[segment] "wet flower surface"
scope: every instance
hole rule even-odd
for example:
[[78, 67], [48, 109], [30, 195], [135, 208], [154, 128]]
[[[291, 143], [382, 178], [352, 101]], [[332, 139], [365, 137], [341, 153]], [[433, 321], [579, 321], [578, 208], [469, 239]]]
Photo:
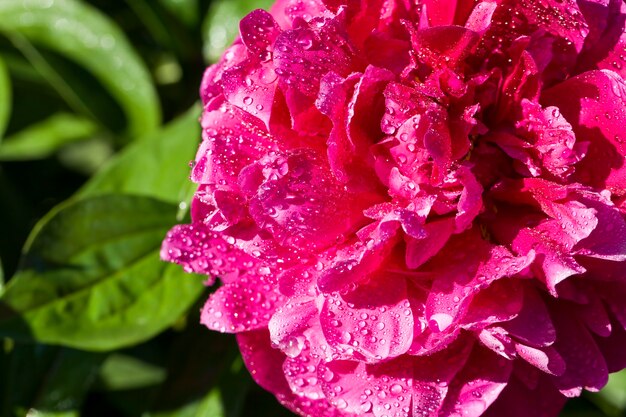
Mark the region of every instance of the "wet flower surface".
[[626, 367], [626, 171], [625, 163], [626, 76], [626, 5], [621, 1], [537, 1], [279, 0], [270, 12], [256, 10], [240, 21], [241, 36], [206, 73], [201, 90], [203, 138], [191, 175], [198, 186], [192, 205], [192, 224], [172, 228], [163, 245], [162, 257], [222, 283], [203, 307], [202, 322], [211, 329], [237, 334], [244, 360], [256, 381], [301, 416], [556, 416], [567, 398], [579, 395], [582, 389], [600, 390], [610, 373]]

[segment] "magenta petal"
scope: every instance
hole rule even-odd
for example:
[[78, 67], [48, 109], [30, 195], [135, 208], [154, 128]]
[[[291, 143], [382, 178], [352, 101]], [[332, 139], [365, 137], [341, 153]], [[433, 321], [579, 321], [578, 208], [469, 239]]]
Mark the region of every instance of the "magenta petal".
[[[355, 356], [367, 362], [377, 362], [381, 360], [398, 356], [406, 352], [411, 344], [413, 336], [413, 315], [410, 303], [407, 298], [407, 288], [401, 277], [394, 277], [395, 282], [393, 286], [388, 285], [389, 275], [385, 274], [372, 278], [369, 283], [362, 284], [355, 290], [344, 295], [334, 294], [326, 297], [321, 313], [321, 325], [327, 340], [332, 347], [342, 352], [354, 352]], [[344, 307], [345, 303], [350, 306], [349, 311]]]
[[534, 389], [530, 389], [516, 378], [512, 377], [509, 382], [496, 401], [486, 411], [483, 415], [485, 417], [500, 417], [504, 416], [513, 417], [526, 417], [530, 416], [543, 417], [552, 417], [558, 415], [566, 400], [554, 387], [550, 381], [546, 378], [541, 378], [538, 385]]
[[324, 399], [313, 400], [296, 395], [291, 390], [282, 371], [282, 365], [286, 358], [277, 350], [271, 347], [268, 332], [261, 330], [249, 332], [239, 333], [237, 338], [244, 362], [254, 380], [265, 389], [275, 394], [278, 400], [286, 407], [303, 416], [318, 417], [348, 417], [343, 413], [339, 411]]
[[305, 26], [283, 32], [277, 38], [274, 51], [274, 61], [279, 78], [291, 88], [296, 89], [306, 96], [315, 97], [319, 89], [320, 79], [323, 74], [333, 71], [342, 76], [348, 75], [353, 55], [352, 48], [346, 38], [346, 34], [336, 20], [326, 22], [319, 31]]
[[496, 323], [507, 322], [517, 317], [520, 313], [524, 304], [524, 293], [523, 286], [520, 280], [508, 279], [493, 282], [491, 285], [477, 294], [469, 305], [467, 313], [463, 319], [463, 328], [479, 328]]
[[[503, 247], [489, 245], [477, 236], [476, 232], [471, 230], [450, 240], [439, 256], [431, 260], [431, 264], [440, 267], [433, 271], [434, 281], [427, 300], [425, 313], [429, 321], [429, 326], [433, 332], [442, 332], [462, 318], [466, 311], [470, 302], [476, 293], [501, 277], [514, 275], [528, 266], [533, 258], [532, 254], [525, 257], [516, 258]], [[450, 265], [451, 259], [455, 262], [454, 266]]]
[[451, 385], [440, 415], [453, 415], [457, 413], [464, 416], [475, 417], [481, 416], [484, 412], [496, 399], [500, 393], [507, 385], [512, 369], [511, 362], [497, 356], [489, 350], [476, 346], [463, 370], [456, 376]]
[[276, 82], [276, 76], [273, 69], [262, 64], [253, 63], [246, 66], [244, 65], [237, 67], [225, 72], [222, 77], [222, 84], [224, 95], [229, 102], [263, 121], [266, 127], [269, 128], [275, 94]]
[[242, 276], [236, 281], [225, 284], [210, 296], [202, 311], [201, 322], [211, 329], [223, 332], [232, 332], [236, 333], [266, 327], [274, 311], [284, 303], [284, 298], [275, 288], [269, 277], [249, 273]]
[[[609, 199], [589, 193], [591, 198], [584, 198], [585, 205], [596, 211], [597, 225], [587, 238], [581, 241], [574, 249], [580, 254], [593, 257], [615, 261], [626, 261], [626, 221], [622, 215]], [[612, 236], [608, 240], [607, 236]]]
[[313, 400], [324, 398], [324, 394], [321, 387], [322, 385], [318, 377], [318, 366], [320, 362], [320, 358], [316, 355], [312, 355], [310, 350], [305, 348], [294, 358], [288, 357], [283, 364], [283, 372], [292, 391], [297, 395]]
[[[194, 168], [191, 177], [194, 182], [204, 184], [214, 184], [227, 189], [237, 183], [237, 178], [240, 172], [244, 167], [268, 152], [279, 150], [278, 146], [266, 133], [266, 128], [260, 120], [238, 108], [233, 106], [222, 99], [215, 99], [207, 105], [201, 121], [203, 129], [203, 141], [198, 151]], [[223, 118], [227, 118], [228, 122], [224, 122]], [[232, 158], [235, 154], [238, 158]]]
[[460, 343], [453, 344], [450, 348], [425, 357], [416, 359], [414, 365], [414, 376], [412, 410], [414, 416], [419, 416], [436, 417], [440, 416], [440, 409], [443, 407], [445, 399], [448, 393], [451, 382], [466, 363], [472, 349], [472, 343], [466, 344], [467, 340], [461, 340]]
[[268, 324], [272, 343], [282, 350], [288, 357], [297, 357], [305, 346], [306, 337], [305, 333], [309, 327], [316, 326], [319, 322], [318, 316], [319, 312], [314, 299], [306, 297], [296, 299], [292, 299], [280, 308], [272, 317]]
[[608, 337], [611, 333], [612, 330], [611, 321], [602, 299], [591, 288], [587, 296], [588, 296], [589, 302], [585, 305], [580, 306], [578, 311], [580, 319], [587, 327], [592, 332], [603, 337]]
[[447, 65], [454, 66], [470, 55], [478, 44], [479, 40], [479, 35], [471, 30], [460, 26], [439, 26], [413, 32], [411, 37], [414, 49], [423, 56], [427, 63], [435, 67], [442, 65]]
[[626, 331], [619, 323], [615, 322], [612, 325], [612, 331], [610, 337], [601, 337], [595, 336], [594, 339], [597, 345], [606, 361], [609, 372], [618, 372], [626, 367], [626, 357], [623, 353], [623, 347], [626, 346]]
[[458, 209], [455, 221], [456, 227], [455, 232], [460, 233], [470, 227], [474, 219], [480, 212], [482, 208], [482, 196], [483, 188], [468, 167], [460, 167], [457, 171], [457, 175], [459, 182], [464, 186], [459, 199]]
[[198, 186], [191, 205], [192, 224], [174, 227], [163, 242], [162, 257], [193, 271], [220, 278], [221, 286], [211, 295], [202, 312], [202, 322], [213, 329], [238, 333], [244, 361], [257, 381], [300, 417], [397, 417], [520, 416], [556, 417], [566, 397], [601, 388], [611, 372], [626, 367], [626, 295], [626, 68], [626, 5], [620, 0], [419, 0], [276, 0], [270, 12], [255, 10], [240, 22], [240, 36], [217, 63], [206, 71], [201, 85], [203, 137], [190, 176]]
[[388, 415], [409, 417], [410, 413], [412, 377], [413, 368], [411, 359], [403, 358], [379, 364], [369, 365], [360, 362], [340, 361], [332, 361], [322, 366], [320, 372], [324, 392], [334, 406], [345, 412], [360, 415], [366, 415], [370, 413], [377, 417]]
[[362, 240], [357, 243], [337, 251], [329, 263], [320, 262], [319, 266], [321, 271], [317, 284], [320, 291], [324, 293], [330, 293], [343, 290], [351, 285], [367, 280], [368, 276], [376, 271], [389, 255], [398, 240], [397, 234], [398, 226], [396, 222], [386, 222], [380, 221], [358, 232]]
[[[576, 320], [572, 320], [570, 315], [563, 311], [556, 311], [552, 312], [557, 331], [557, 337], [554, 347], [565, 362], [566, 370], [564, 374], [554, 379], [554, 383], [564, 395], [569, 396], [578, 395], [583, 387], [594, 392], [599, 390], [608, 382], [608, 369], [601, 352], [592, 337], [584, 326]], [[579, 366], [583, 362], [588, 365], [584, 367]]]
[[178, 225], [171, 229], [163, 242], [161, 250], [161, 258], [167, 261], [177, 263], [183, 266], [187, 272], [193, 272], [221, 277], [222, 280], [228, 282], [232, 281], [249, 269], [250, 265], [255, 265], [259, 267], [258, 262], [230, 244], [220, 235], [209, 230], [201, 224], [193, 225]]
[[412, 269], [416, 269], [440, 251], [446, 243], [454, 230], [455, 220], [448, 218], [431, 222], [424, 225], [426, 237], [419, 239], [411, 237], [407, 237], [406, 262], [408, 268]]
[[556, 339], [556, 333], [554, 325], [544, 302], [536, 290], [530, 287], [526, 286], [523, 293], [524, 295], [523, 307], [519, 314], [512, 320], [502, 325], [513, 337], [527, 345], [537, 347], [551, 346]]
[[241, 20], [240, 27], [241, 39], [252, 55], [261, 61], [265, 61], [272, 56], [267, 54], [271, 52], [273, 44], [281, 31], [277, 23], [274, 19], [271, 14], [261, 9], [258, 9], [253, 11]]
[[283, 374], [281, 366], [276, 366], [276, 364], [282, 365], [286, 357], [278, 350], [271, 348], [269, 333], [265, 330], [259, 330], [250, 332], [238, 333], [237, 338], [243, 359], [245, 364], [254, 380], [267, 391], [285, 394], [291, 392]]
[[626, 155], [626, 141], [623, 137], [622, 120], [626, 120], [626, 85], [623, 79], [613, 72], [605, 70], [587, 72], [566, 81], [544, 92], [541, 100], [548, 104], [557, 106], [566, 118], [571, 123], [579, 141], [586, 141], [590, 143], [587, 155], [576, 167], [575, 179], [601, 189], [606, 188], [619, 195], [624, 194], [624, 185], [620, 180], [624, 166], [624, 155]]
[[284, 155], [278, 155], [273, 158], [268, 158], [262, 169], [265, 178], [250, 201], [250, 214], [260, 228], [270, 231], [278, 242], [283, 245], [296, 247], [304, 251], [320, 251], [332, 244], [345, 239], [345, 234], [357, 228], [362, 222], [362, 208], [351, 199], [351, 195], [343, 192], [342, 188], [333, 177], [325, 161], [310, 150], [297, 150]]
[[520, 357], [530, 364], [551, 375], [560, 376], [565, 372], [566, 365], [563, 359], [553, 347], [547, 347], [539, 349], [519, 344], [516, 344], [516, 350]]

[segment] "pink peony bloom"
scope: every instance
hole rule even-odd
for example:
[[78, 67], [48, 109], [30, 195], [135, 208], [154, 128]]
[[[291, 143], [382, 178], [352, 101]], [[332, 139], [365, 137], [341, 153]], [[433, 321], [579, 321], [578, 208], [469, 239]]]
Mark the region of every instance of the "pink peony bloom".
[[597, 391], [607, 382], [607, 373], [626, 368], [626, 81], [626, 5], [620, 0], [441, 0], [278, 0], [271, 13], [255, 10], [241, 21], [241, 36], [206, 73], [201, 89], [203, 138], [191, 177], [199, 186], [192, 204], [192, 224], [174, 227], [163, 244], [162, 258], [223, 282], [202, 310], [202, 323], [214, 330], [236, 333], [244, 359], [255, 380], [295, 413], [312, 417], [349, 416], [556, 416], [567, 398], [579, 395], [582, 389]]

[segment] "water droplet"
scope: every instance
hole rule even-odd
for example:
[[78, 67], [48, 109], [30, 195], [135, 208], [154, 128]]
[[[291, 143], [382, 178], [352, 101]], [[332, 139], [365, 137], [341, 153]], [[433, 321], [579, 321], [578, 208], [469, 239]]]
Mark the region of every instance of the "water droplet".
[[362, 403], [360, 407], [361, 412], [367, 413], [371, 411], [372, 409], [372, 403], [369, 401], [365, 401], [367, 402]]

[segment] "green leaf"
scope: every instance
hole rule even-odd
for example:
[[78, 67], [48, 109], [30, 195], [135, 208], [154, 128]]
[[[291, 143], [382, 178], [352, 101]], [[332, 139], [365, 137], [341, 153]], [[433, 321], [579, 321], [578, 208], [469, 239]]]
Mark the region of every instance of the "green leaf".
[[198, 17], [199, 5], [198, 0], [158, 0], [160, 4], [185, 24], [192, 27], [198, 23]]
[[[19, 40], [21, 36], [35, 44], [57, 52], [76, 62], [91, 72], [110, 92], [118, 101], [124, 110], [128, 120], [128, 134], [133, 138], [153, 129], [160, 124], [160, 112], [158, 99], [147, 69], [126, 38], [123, 32], [107, 17], [96, 9], [84, 3], [74, 0], [26, 0], [22, 1], [2, 0], [0, 4], [0, 30], [10, 38]], [[63, 87], [63, 80], [56, 80]]]
[[161, 384], [166, 378], [166, 372], [164, 368], [152, 364], [141, 360], [133, 356], [121, 354], [112, 354], [103, 365], [100, 371], [99, 378], [100, 382], [106, 390], [110, 391], [127, 390], [141, 388], [153, 385]]
[[5, 347], [0, 359], [0, 372], [3, 381], [8, 381], [9, 385], [2, 387], [4, 396], [0, 398], [0, 413], [4, 416], [27, 416], [63, 417], [76, 416], [86, 394], [94, 381], [105, 355], [50, 346], [14, 344], [5, 339]]
[[224, 51], [233, 41], [239, 32], [239, 21], [246, 15], [253, 10], [258, 9], [268, 9], [274, 2], [274, 0], [215, 0], [211, 4], [203, 24], [204, 49], [203, 54], [207, 62], [217, 62]]
[[8, 71], [4, 61], [0, 56], [0, 139], [2, 139], [10, 118], [12, 102], [12, 93], [11, 84]]
[[72, 114], [64, 113], [58, 113], [43, 121], [30, 126], [24, 130], [13, 135], [0, 144], [0, 160], [13, 160], [38, 159], [47, 157], [55, 152], [60, 148], [70, 143], [90, 137], [98, 130], [97, 126], [89, 120]]
[[200, 126], [198, 120], [200, 113], [200, 106], [196, 105], [179, 118], [168, 125], [163, 129], [136, 143], [131, 144], [91, 179], [78, 193], [78, 197], [83, 197], [114, 192], [149, 196], [177, 204], [182, 201], [187, 201], [189, 190], [193, 185], [189, 179], [189, 163], [193, 158], [200, 139]]
[[174, 323], [192, 304], [203, 290], [201, 279], [184, 273], [179, 266], [162, 262], [159, 257], [159, 249], [165, 233], [176, 221], [177, 206], [150, 198], [126, 195], [105, 195], [71, 202], [54, 210], [36, 226], [27, 244], [22, 266], [7, 286], [0, 300], [0, 335], [22, 341], [36, 341], [96, 351], [113, 350], [149, 339]]

